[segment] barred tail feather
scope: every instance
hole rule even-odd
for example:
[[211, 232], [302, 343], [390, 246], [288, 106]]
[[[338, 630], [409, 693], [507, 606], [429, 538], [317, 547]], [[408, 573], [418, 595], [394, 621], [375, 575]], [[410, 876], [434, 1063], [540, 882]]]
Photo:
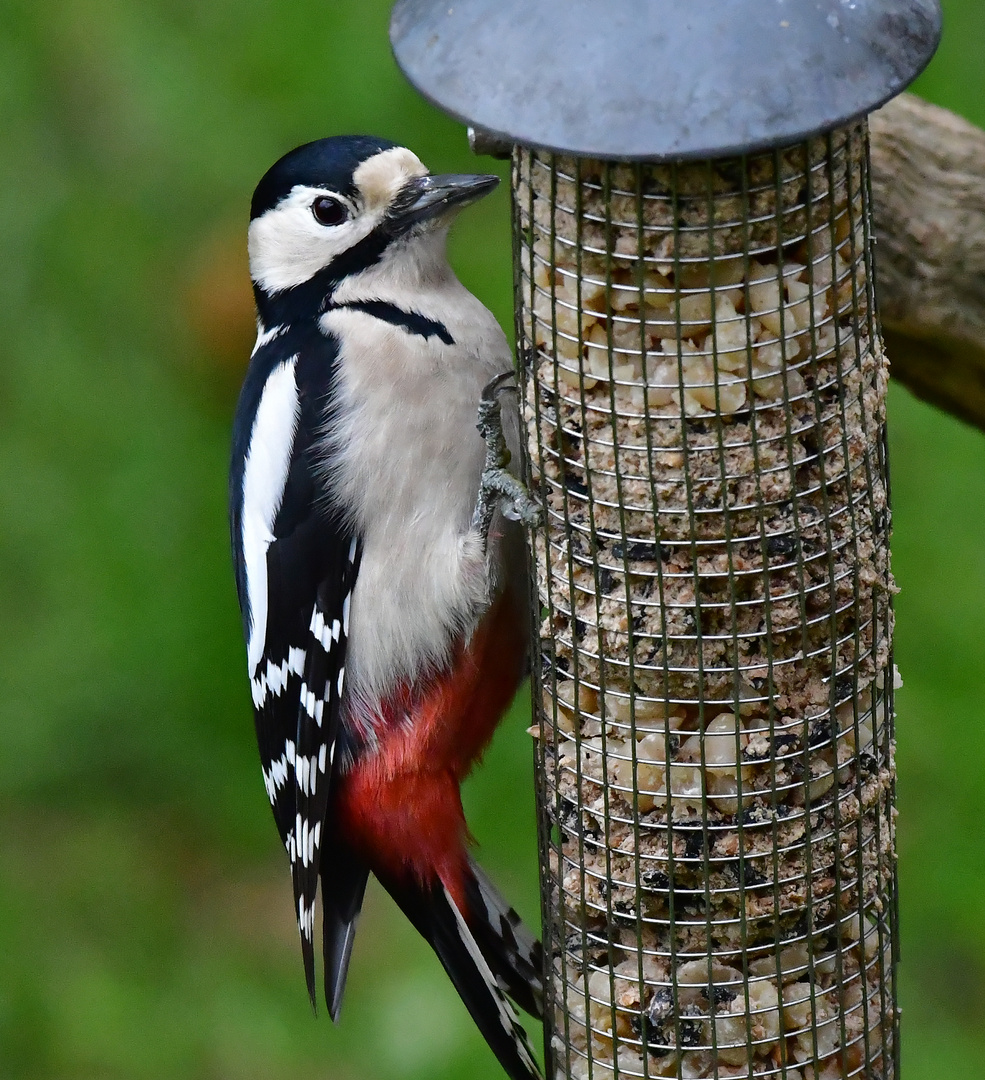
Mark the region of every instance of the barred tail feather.
[[543, 952], [541, 944], [524, 924], [517, 913], [506, 901], [480, 866], [470, 857], [469, 866], [472, 876], [466, 887], [469, 907], [468, 920], [471, 930], [499, 984], [520, 1008], [537, 1019], [543, 1019]]
[[542, 1080], [541, 1073], [515, 1010], [464, 916], [443, 884], [436, 880], [432, 886], [415, 886], [403, 881], [398, 885], [383, 880], [384, 886], [416, 928], [433, 948], [480, 1031], [511, 1080]]

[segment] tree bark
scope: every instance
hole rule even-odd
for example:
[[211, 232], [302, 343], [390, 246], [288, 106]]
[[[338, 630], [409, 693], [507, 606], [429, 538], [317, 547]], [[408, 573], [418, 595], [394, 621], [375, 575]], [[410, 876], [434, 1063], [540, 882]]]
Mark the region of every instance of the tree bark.
[[876, 238], [877, 298], [894, 377], [920, 397], [985, 431], [985, 132], [949, 111], [904, 93], [870, 117], [874, 231]]

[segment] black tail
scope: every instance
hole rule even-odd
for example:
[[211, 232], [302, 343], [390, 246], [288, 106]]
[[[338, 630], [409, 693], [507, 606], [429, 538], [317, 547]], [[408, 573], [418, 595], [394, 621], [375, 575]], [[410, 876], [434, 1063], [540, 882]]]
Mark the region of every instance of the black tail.
[[348, 848], [336, 843], [323, 852], [321, 872], [323, 911], [323, 948], [326, 1003], [333, 1021], [337, 1021], [345, 986], [357, 920], [361, 908], [369, 870]]
[[[430, 887], [382, 882], [416, 928], [434, 949], [477, 1026], [511, 1080], [540, 1080], [541, 1076], [525, 1033], [507, 994], [516, 998], [524, 1006], [540, 999], [540, 970], [537, 971], [537, 990], [531, 989], [520, 971], [506, 976], [510, 958], [502, 952], [506, 939], [489, 920], [488, 905], [481, 900], [489, 889], [499, 901], [494, 910], [498, 913], [503, 903], [483, 874], [468, 890], [480, 900], [466, 920], [440, 881], [435, 881]], [[516, 929], [509, 923], [509, 939], [516, 939]], [[522, 927], [524, 939], [533, 940]]]

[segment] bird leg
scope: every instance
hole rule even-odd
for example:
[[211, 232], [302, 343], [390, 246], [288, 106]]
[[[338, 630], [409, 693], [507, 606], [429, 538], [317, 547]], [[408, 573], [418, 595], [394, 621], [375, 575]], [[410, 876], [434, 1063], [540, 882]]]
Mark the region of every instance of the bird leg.
[[499, 392], [509, 388], [504, 385], [514, 374], [508, 370], [492, 380], [483, 389], [480, 398], [477, 427], [486, 444], [486, 459], [481, 477], [477, 501], [472, 520], [472, 525], [486, 545], [495, 510], [499, 507], [508, 519], [521, 521], [528, 526], [535, 526], [540, 518], [540, 509], [523, 484], [507, 470], [511, 456], [504, 437]]

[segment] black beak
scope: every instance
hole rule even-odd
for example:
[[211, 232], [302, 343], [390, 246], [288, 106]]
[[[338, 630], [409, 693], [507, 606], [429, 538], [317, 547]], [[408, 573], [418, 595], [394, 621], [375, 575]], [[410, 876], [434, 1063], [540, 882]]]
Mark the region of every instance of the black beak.
[[402, 232], [417, 224], [440, 217], [450, 209], [462, 207], [478, 200], [493, 190], [499, 184], [499, 177], [493, 175], [447, 174], [416, 177], [405, 185], [396, 198], [388, 214], [391, 229], [395, 232]]

